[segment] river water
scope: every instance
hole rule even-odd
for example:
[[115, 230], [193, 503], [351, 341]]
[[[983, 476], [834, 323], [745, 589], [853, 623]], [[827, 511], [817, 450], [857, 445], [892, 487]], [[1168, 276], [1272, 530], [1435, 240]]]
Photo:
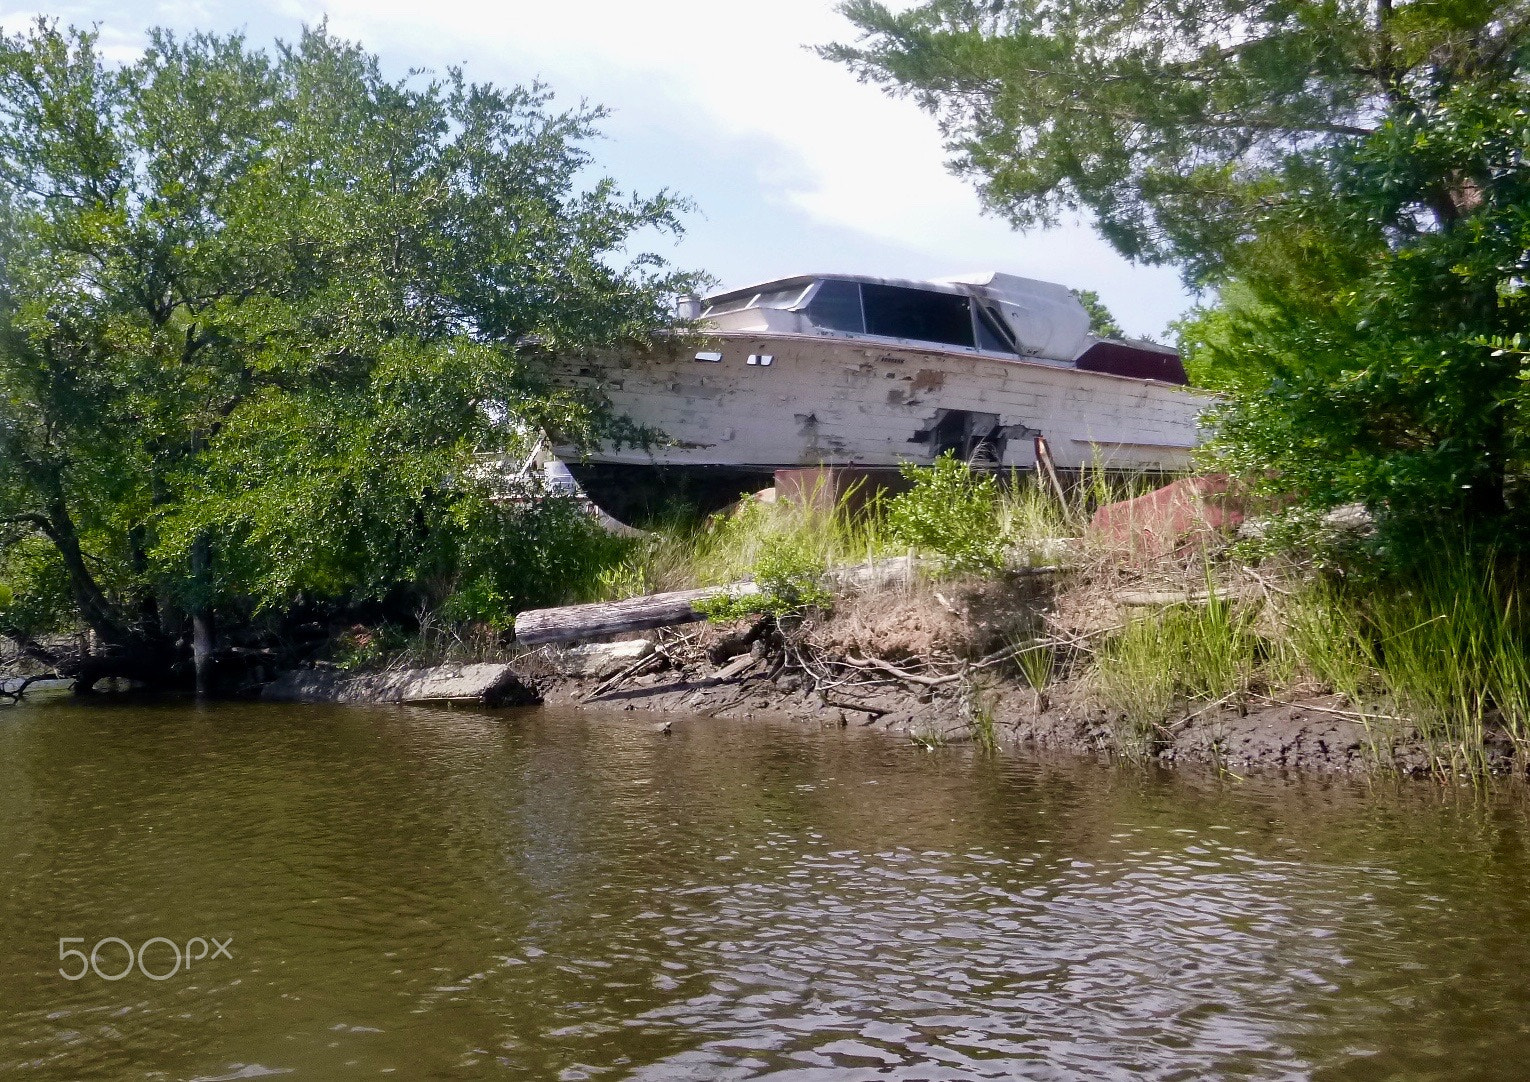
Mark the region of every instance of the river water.
[[1526, 814], [1519, 797], [1340, 781], [1272, 782], [945, 749], [929, 752], [874, 734], [678, 717], [665, 735], [650, 716], [380, 708], [75, 704], [68, 701], [0, 710], [0, 1072], [25, 1078], [579, 1079], [1340, 1078], [1522, 1078], [1530, 1074], [1530, 901]]

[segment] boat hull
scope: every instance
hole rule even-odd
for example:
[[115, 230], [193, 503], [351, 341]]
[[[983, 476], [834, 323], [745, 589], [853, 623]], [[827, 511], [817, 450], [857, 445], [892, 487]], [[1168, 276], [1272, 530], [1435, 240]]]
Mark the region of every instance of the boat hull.
[[668, 343], [649, 353], [581, 362], [555, 361], [556, 380], [602, 391], [616, 412], [665, 435], [669, 443], [651, 448], [601, 448], [584, 456], [585, 461], [612, 465], [717, 468], [764, 475], [778, 469], [818, 466], [896, 467], [907, 462], [926, 463], [947, 450], [992, 466], [1027, 469], [1036, 465], [1036, 436], [1043, 436], [1059, 468], [1167, 471], [1185, 469], [1201, 436], [1199, 416], [1211, 400], [1184, 387], [984, 352], [834, 336], [733, 333], [712, 334], [701, 345]]

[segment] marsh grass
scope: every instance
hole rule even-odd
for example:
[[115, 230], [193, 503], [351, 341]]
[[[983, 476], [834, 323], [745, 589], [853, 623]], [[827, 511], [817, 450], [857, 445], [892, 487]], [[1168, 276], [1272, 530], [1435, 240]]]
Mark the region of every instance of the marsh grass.
[[1526, 616], [1519, 592], [1493, 553], [1474, 554], [1465, 546], [1436, 546], [1426, 572], [1415, 575], [1402, 589], [1376, 594], [1367, 608], [1381, 680], [1402, 714], [1409, 718], [1427, 746], [1435, 769], [1442, 774], [1479, 774], [1489, 767], [1485, 757], [1489, 730], [1498, 726], [1521, 754], [1525, 753], [1530, 702], [1530, 671], [1525, 652]]
[[994, 696], [991, 688], [969, 680], [964, 682], [962, 690], [964, 710], [975, 745], [985, 754], [995, 754], [998, 749], [998, 727], [994, 707]]
[[1254, 681], [1262, 648], [1249, 609], [1215, 594], [1205, 604], [1172, 606], [1131, 619], [1121, 632], [1106, 641], [1097, 653], [1093, 677], [1095, 692], [1121, 715], [1125, 726], [1118, 731], [1118, 741], [1129, 753], [1151, 753], [1169, 733], [1167, 726], [1176, 704], [1209, 703], [1238, 700], [1247, 693]]
[[1377, 674], [1374, 650], [1366, 633], [1360, 608], [1328, 583], [1318, 582], [1309, 584], [1281, 600], [1272, 616], [1275, 633], [1269, 637], [1268, 673], [1272, 687], [1288, 694], [1312, 690], [1334, 692], [1352, 704], [1359, 704], [1374, 692]]
[[1290, 582], [1283, 593], [1249, 603], [1216, 596], [1200, 607], [1177, 605], [1135, 617], [1097, 649], [1091, 678], [1098, 698], [1124, 720], [1120, 743], [1130, 751], [1151, 752], [1173, 718], [1194, 715], [1197, 703], [1238, 702], [1260, 691], [1290, 702], [1315, 693], [1332, 693], [1365, 730], [1373, 762], [1390, 767], [1396, 747], [1417, 737], [1432, 771], [1442, 777], [1479, 776], [1500, 766], [1488, 754], [1501, 733], [1523, 762], [1530, 753], [1530, 656], [1525, 652], [1530, 623], [1515, 574], [1492, 552], [1438, 539], [1421, 548], [1415, 568], [1360, 587], [1344, 587], [1323, 579]]
[[1051, 684], [1056, 671], [1058, 658], [1057, 648], [1053, 644], [1043, 641], [1033, 641], [1015, 648], [1013, 656], [1015, 665], [1032, 691], [1041, 696]]

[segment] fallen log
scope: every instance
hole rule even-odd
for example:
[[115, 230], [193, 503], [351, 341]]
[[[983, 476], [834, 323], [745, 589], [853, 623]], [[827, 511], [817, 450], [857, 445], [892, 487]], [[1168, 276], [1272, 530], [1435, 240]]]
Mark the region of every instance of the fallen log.
[[[760, 588], [752, 582], [739, 582], [731, 585], [655, 594], [617, 601], [529, 610], [518, 615], [513, 629], [517, 642], [527, 645], [555, 643], [637, 631], [697, 621], [706, 617], [696, 606], [708, 599], [724, 595], [742, 597], [758, 593]], [[872, 589], [907, 580], [915, 572], [915, 561], [907, 556], [827, 570], [823, 581], [839, 589]]]
[[706, 615], [696, 607], [708, 599], [725, 595], [740, 597], [760, 592], [755, 583], [739, 583], [732, 585], [649, 595], [612, 602], [596, 603], [525, 611], [516, 616], [514, 631], [517, 642], [529, 645], [553, 643], [649, 629], [702, 620]]
[[1213, 597], [1222, 602], [1250, 600], [1258, 596], [1258, 589], [1250, 587], [1218, 587], [1214, 593], [1205, 589], [1185, 590], [1120, 590], [1112, 597], [1116, 604], [1125, 607], [1167, 607], [1177, 605], [1207, 605]]

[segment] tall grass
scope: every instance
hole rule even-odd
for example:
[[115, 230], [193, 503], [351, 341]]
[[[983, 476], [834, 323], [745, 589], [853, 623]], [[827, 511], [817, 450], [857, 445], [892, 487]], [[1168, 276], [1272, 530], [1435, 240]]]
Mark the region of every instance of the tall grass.
[[1377, 674], [1375, 655], [1360, 606], [1326, 582], [1314, 582], [1283, 598], [1273, 615], [1274, 630], [1269, 639], [1269, 671], [1271, 687], [1291, 694], [1312, 690], [1334, 692], [1352, 704], [1358, 705], [1375, 691]]
[[1487, 754], [1497, 731], [1510, 741], [1523, 761], [1530, 752], [1530, 656], [1526, 650], [1530, 619], [1513, 575], [1494, 555], [1457, 542], [1434, 541], [1421, 551], [1418, 567], [1360, 588], [1343, 589], [1319, 580], [1263, 602], [1239, 603], [1214, 596], [1203, 608], [1176, 606], [1134, 619], [1098, 649], [1092, 679], [1099, 697], [1126, 720], [1125, 743], [1136, 749], [1150, 747], [1171, 719], [1194, 713], [1196, 703], [1238, 698], [1261, 691], [1289, 699], [1331, 691], [1366, 730], [1374, 757], [1389, 763], [1394, 745], [1418, 736], [1433, 772], [1443, 775], [1479, 774], [1494, 767]]
[[601, 574], [600, 592], [612, 599], [656, 592], [726, 584], [750, 577], [766, 555], [790, 550], [804, 563], [825, 567], [866, 562], [888, 552], [878, 500], [857, 508], [852, 492], [833, 502], [810, 498], [803, 501], [745, 502], [730, 513], [720, 513], [699, 521], [678, 519], [660, 524], [636, 542], [623, 560]]
[[1174, 705], [1201, 702], [1214, 703], [1239, 699], [1252, 687], [1262, 648], [1249, 610], [1215, 594], [1203, 605], [1178, 605], [1130, 620], [1121, 632], [1105, 642], [1097, 655], [1093, 681], [1096, 693], [1123, 715], [1127, 726], [1116, 734], [1126, 751], [1147, 752], [1165, 735]]
[[1427, 572], [1416, 575], [1402, 589], [1377, 595], [1369, 606], [1381, 678], [1394, 701], [1411, 720], [1428, 747], [1436, 769], [1452, 773], [1479, 772], [1484, 768], [1485, 736], [1496, 722], [1521, 752], [1525, 751], [1530, 702], [1530, 671], [1525, 652], [1526, 615], [1516, 585], [1503, 579], [1494, 553], [1474, 553], [1465, 546], [1438, 546]]
[[1069, 539], [1077, 534], [1080, 520], [1077, 505], [1061, 505], [1056, 497], [1041, 486], [1034, 475], [1024, 476], [1012, 474], [999, 493], [995, 529], [1004, 540], [1009, 561], [1024, 567], [1056, 563], [1065, 558]]

